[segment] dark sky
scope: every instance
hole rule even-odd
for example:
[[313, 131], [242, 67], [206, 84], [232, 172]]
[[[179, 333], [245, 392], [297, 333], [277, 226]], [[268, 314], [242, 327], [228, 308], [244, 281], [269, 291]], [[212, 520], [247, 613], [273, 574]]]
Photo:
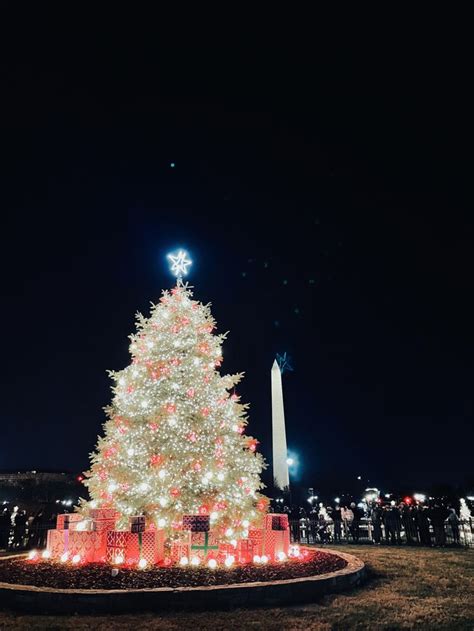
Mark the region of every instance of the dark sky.
[[0, 469], [32, 468], [82, 470], [95, 443], [110, 396], [107, 369], [120, 369], [129, 363], [127, 344], [137, 310], [145, 311], [172, 282], [164, 257], [171, 248], [186, 246], [195, 261], [190, 277], [198, 300], [211, 301], [220, 331], [231, 331], [224, 348], [224, 372], [246, 371], [240, 392], [251, 405], [249, 431], [261, 440], [264, 455], [271, 456], [270, 368], [276, 351], [288, 351], [296, 369], [284, 377], [289, 445], [300, 456], [299, 481], [316, 487], [321, 479], [353, 479], [359, 473], [378, 486], [473, 480], [473, 296], [472, 156], [467, 50], [462, 37], [432, 37], [407, 27], [402, 42], [396, 31], [347, 40], [341, 32], [315, 44], [295, 33], [263, 42], [257, 35], [233, 39], [164, 41], [152, 31], [83, 31], [81, 26], [39, 31], [32, 20], [10, 38], [2, 58], [2, 249], [2, 385]]

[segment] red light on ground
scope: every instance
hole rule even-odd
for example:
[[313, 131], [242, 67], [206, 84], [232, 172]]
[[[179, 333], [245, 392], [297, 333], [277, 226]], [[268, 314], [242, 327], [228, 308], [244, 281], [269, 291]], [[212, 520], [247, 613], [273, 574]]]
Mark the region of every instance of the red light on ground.
[[80, 482], [82, 482], [84, 478], [83, 476], [79, 475], [77, 477], [77, 481]]
[[404, 503], [408, 504], [408, 505], [412, 503], [412, 498], [410, 497], [405, 497], [403, 501], [404, 501]]

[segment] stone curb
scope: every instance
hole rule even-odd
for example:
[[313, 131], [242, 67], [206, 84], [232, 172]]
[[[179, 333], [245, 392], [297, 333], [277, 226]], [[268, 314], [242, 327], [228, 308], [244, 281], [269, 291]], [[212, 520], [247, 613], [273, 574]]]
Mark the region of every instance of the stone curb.
[[361, 560], [350, 554], [325, 549], [324, 551], [341, 557], [349, 563], [345, 568], [328, 574], [268, 582], [241, 583], [226, 585], [196, 587], [98, 590], [88, 589], [59, 589], [4, 583], [0, 582], [0, 605], [6, 608], [37, 613], [71, 614], [122, 613], [151, 611], [232, 609], [242, 607], [277, 606], [314, 602], [320, 596], [353, 588], [361, 583], [365, 576], [365, 565]]

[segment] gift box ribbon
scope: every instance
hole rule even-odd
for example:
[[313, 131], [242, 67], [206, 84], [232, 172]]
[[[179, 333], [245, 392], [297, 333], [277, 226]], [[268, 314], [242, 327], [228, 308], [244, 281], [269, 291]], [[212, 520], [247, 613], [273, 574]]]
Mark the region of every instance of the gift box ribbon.
[[191, 545], [191, 550], [204, 550], [205, 555], [207, 556], [208, 549], [209, 550], [218, 550], [219, 545], [209, 545], [209, 534], [208, 532], [204, 532], [204, 545]]

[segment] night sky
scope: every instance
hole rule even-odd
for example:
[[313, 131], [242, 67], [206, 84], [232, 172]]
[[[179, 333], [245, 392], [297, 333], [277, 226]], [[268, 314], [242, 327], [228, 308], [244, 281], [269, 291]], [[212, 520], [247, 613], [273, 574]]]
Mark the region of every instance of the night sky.
[[363, 478], [378, 486], [473, 481], [473, 224], [471, 196], [472, 160], [466, 53], [461, 40], [420, 40], [415, 29], [407, 33], [402, 47], [393, 33], [355, 44], [340, 35], [325, 46], [299, 42], [299, 37], [260, 44], [257, 37], [226, 41], [167, 44], [150, 30], [134, 34], [69, 31], [44, 37], [30, 23], [11, 41], [2, 61], [2, 249], [2, 344], [0, 469], [84, 470], [105, 417], [101, 409], [111, 401], [107, 369], [121, 370], [129, 361], [127, 336], [134, 330], [134, 312], [147, 310], [173, 282], [164, 256], [173, 248], [186, 246], [194, 261], [189, 279], [199, 300], [212, 303], [219, 331], [231, 331], [224, 347], [223, 372], [246, 371], [239, 392], [251, 404], [249, 432], [259, 438], [264, 456], [271, 456], [270, 369], [276, 352], [290, 353], [295, 371], [284, 374], [288, 443], [300, 458], [298, 481], [316, 488], [322, 480]]

